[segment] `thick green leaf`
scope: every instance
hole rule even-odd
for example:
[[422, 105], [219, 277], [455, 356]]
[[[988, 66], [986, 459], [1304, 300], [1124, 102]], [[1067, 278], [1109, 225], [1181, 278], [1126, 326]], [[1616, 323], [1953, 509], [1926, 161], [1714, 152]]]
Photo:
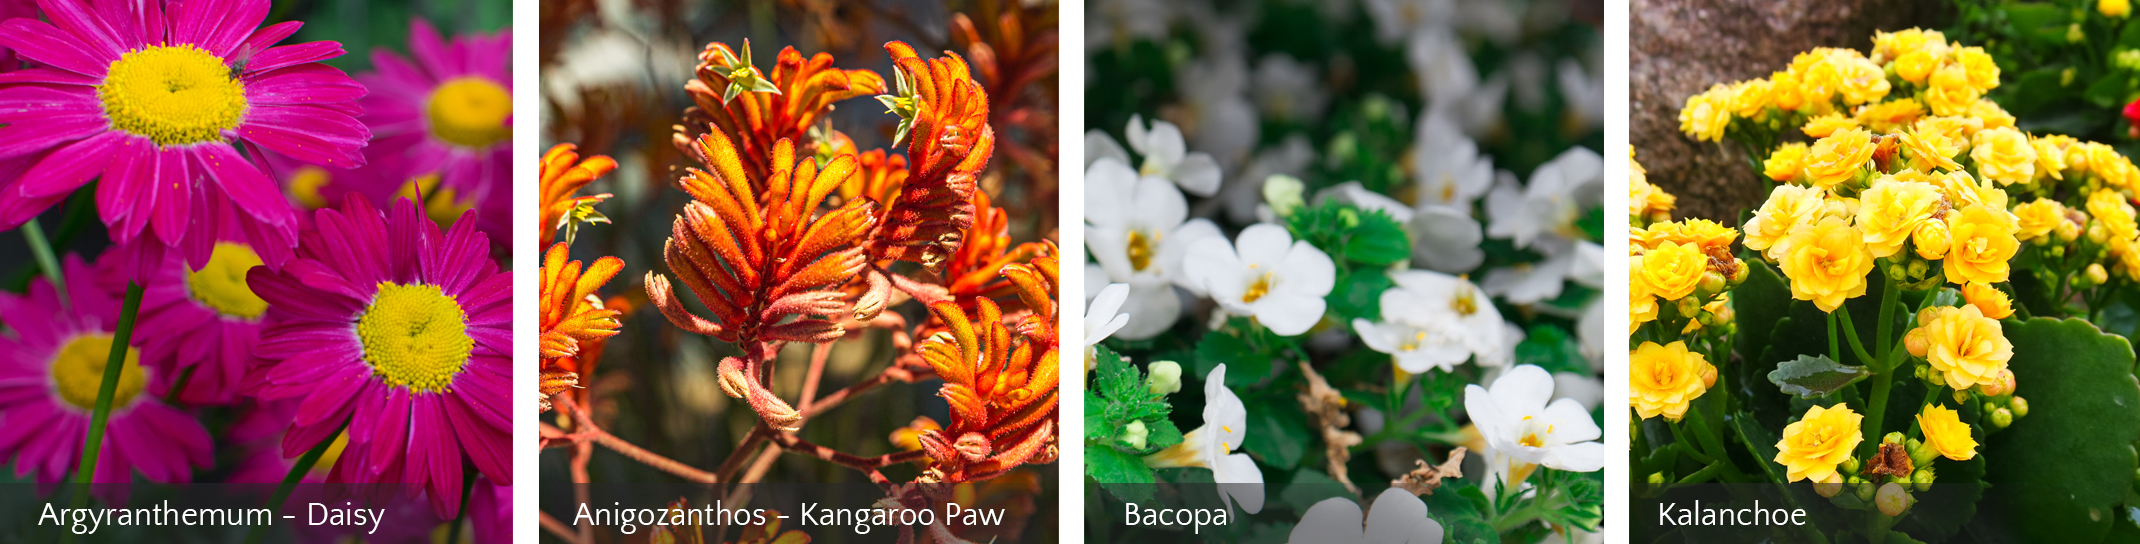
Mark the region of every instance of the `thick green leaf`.
[[1346, 273], [1341, 273], [1333, 289], [1326, 297], [1330, 313], [1338, 317], [1341, 323], [1349, 324], [1354, 319], [1381, 320], [1380, 302], [1381, 294], [1392, 287], [1393, 281], [1380, 269], [1357, 269]]
[[1197, 344], [1196, 373], [1200, 376], [1207, 375], [1220, 364], [1226, 364], [1228, 368], [1224, 381], [1228, 387], [1243, 388], [1257, 384], [1271, 373], [1272, 359], [1278, 355], [1277, 349], [1257, 343], [1261, 336], [1269, 334], [1267, 330], [1251, 325], [1245, 320], [1235, 320], [1224, 328], [1205, 334]]
[[1742, 255], [1742, 261], [1749, 267], [1748, 278], [1730, 292], [1735, 319], [1740, 331], [1734, 341], [1740, 356], [1747, 360], [1756, 360], [1769, 345], [1769, 336], [1779, 322], [1790, 314], [1791, 295], [1787, 284], [1772, 267], [1760, 260], [1759, 255]]
[[1869, 376], [1869, 372], [1865, 367], [1839, 364], [1825, 356], [1814, 356], [1800, 355], [1797, 359], [1779, 363], [1776, 369], [1767, 375], [1770, 382], [1778, 386], [1781, 392], [1803, 398], [1810, 398], [1826, 396]]
[[1289, 470], [1297, 466], [1306, 452], [1306, 445], [1312, 441], [1304, 414], [1297, 403], [1286, 402], [1261, 402], [1247, 405], [1247, 421], [1241, 448], [1258, 459], [1266, 466], [1282, 470]]
[[1374, 266], [1387, 266], [1409, 260], [1411, 243], [1405, 229], [1386, 213], [1378, 210], [1361, 212], [1357, 227], [1351, 229], [1344, 250], [1344, 257], [1353, 261]]
[[1112, 448], [1097, 447], [1086, 449], [1085, 455], [1086, 475], [1120, 499], [1131, 502], [1150, 502], [1153, 493], [1154, 473], [1139, 457], [1118, 451]]
[[2030, 401], [2031, 414], [1991, 438], [1981, 452], [1990, 462], [1985, 479], [1998, 491], [1990, 493], [1984, 515], [2001, 516], [2020, 541], [2052, 543], [2098, 542], [2106, 535], [2140, 460], [2132, 445], [2140, 436], [2140, 381], [2133, 376], [2134, 353], [2125, 338], [2105, 334], [2084, 320], [2036, 318], [2019, 324], [2008, 324], [2004, 331], [2015, 347], [2009, 366], [2020, 385], [2019, 393]]
[[2102, 77], [2087, 87], [2084, 96], [2088, 101], [2099, 107], [2108, 108], [2121, 105], [2123, 101], [2123, 95], [2125, 91], [2125, 79], [2118, 77]]
[[1434, 493], [1420, 497], [1428, 505], [1429, 517], [1442, 524], [1448, 542], [1483, 542], [1499, 544], [1500, 536], [1486, 519], [1486, 513], [1492, 510], [1482, 490], [1467, 480], [1448, 481]]

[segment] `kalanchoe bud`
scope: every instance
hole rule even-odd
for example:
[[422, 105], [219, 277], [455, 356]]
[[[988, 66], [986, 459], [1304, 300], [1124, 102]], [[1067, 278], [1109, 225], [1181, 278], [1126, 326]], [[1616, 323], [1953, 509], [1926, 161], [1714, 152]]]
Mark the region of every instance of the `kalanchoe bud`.
[[1935, 469], [1928, 465], [1920, 468], [1913, 474], [1912, 481], [1915, 485], [1915, 490], [1920, 492], [1929, 491], [1936, 478]]
[[1906, 489], [1895, 483], [1888, 483], [1880, 486], [1874, 501], [1883, 514], [1891, 517], [1898, 516], [1908, 509], [1914, 501]]
[[1905, 450], [1912, 461], [1914, 467], [1929, 467], [1933, 459], [1939, 455], [1938, 451], [1934, 448], [1927, 446], [1917, 439], [1911, 438], [1905, 444]]
[[1170, 394], [1181, 390], [1181, 368], [1178, 363], [1171, 361], [1155, 361], [1148, 366], [1147, 386], [1150, 391], [1156, 394]]
[[1921, 329], [1914, 329], [1906, 333], [1904, 340], [1904, 347], [1911, 356], [1919, 358], [1926, 357], [1929, 349], [1929, 341], [1924, 335]]
[[1914, 279], [1920, 279], [1925, 277], [1931, 271], [1929, 262], [1922, 259], [1913, 259], [1909, 260], [1907, 267], [1908, 277]]
[[2105, 268], [2099, 263], [2091, 263], [2086, 270], [2086, 277], [2089, 281], [2089, 285], [2100, 285], [2108, 281], [2108, 274]]
[[1986, 396], [1998, 396], [2008, 394], [2013, 391], [2014, 381], [2010, 370], [2002, 370], [2002, 374], [1989, 381], [1979, 384], [1977, 388], [1978, 392]]
[[2023, 397], [2015, 396], [2010, 399], [2008, 407], [2014, 418], [2021, 418], [2027, 416], [2029, 410], [2027, 401]]
[[1675, 308], [1679, 316], [1690, 317], [1697, 316], [1701, 308], [1701, 304], [1698, 297], [1692, 296], [1680, 298], [1676, 303]]
[[1871, 501], [1874, 497], [1876, 488], [1873, 482], [1861, 480], [1857, 480], [1853, 488], [1853, 493], [1862, 501]]
[[[2078, 239], [2080, 231], [2078, 225], [2070, 221], [2061, 221], [2058, 225], [2054, 227], [2054, 234], [2058, 237], [2061, 242], [2070, 243]], [[2054, 252], [2054, 256], [2063, 256], [2065, 247], [2061, 245], [2053, 248]]]
[[1126, 426], [1124, 432], [1117, 438], [1134, 450], [1145, 450], [1149, 433], [1147, 426], [1141, 420], [1134, 420]]
[[1993, 430], [2001, 430], [2011, 425], [2013, 418], [2013, 413], [2007, 408], [1996, 408], [1989, 417], [1989, 423]]
[[1854, 476], [1858, 473], [1861, 467], [1861, 462], [1855, 457], [1848, 457], [1839, 466], [1843, 472]]
[[1814, 483], [1813, 487], [1817, 494], [1825, 498], [1831, 498], [1839, 494], [1843, 487], [1843, 476], [1839, 474], [1831, 474], [1828, 479]]
[[1305, 184], [1299, 179], [1284, 175], [1273, 175], [1267, 178], [1262, 188], [1262, 196], [1273, 212], [1280, 217], [1288, 217], [1307, 204], [1304, 199]]
[[[1653, 472], [1646, 477], [1649, 484], [1656, 485], [1663, 485], [1666, 481], [1665, 475], [1661, 472]], [[2136, 475], [2136, 481], [2140, 481], [2140, 475]]]
[[1714, 365], [1703, 365], [1700, 369], [1700, 376], [1704, 384], [1704, 388], [1714, 388], [1717, 377], [1717, 374]]
[[1710, 270], [1703, 275], [1697, 287], [1697, 292], [1701, 298], [1707, 298], [1723, 291], [1727, 288], [1727, 280], [1723, 275], [1714, 270]]
[[1907, 277], [1905, 268], [1900, 263], [1891, 263], [1883, 269], [1888, 279], [1899, 282], [1906, 281]]
[[1887, 444], [1903, 444], [1905, 440], [1904, 434], [1900, 432], [1888, 432], [1882, 439], [1882, 443]]
[[1748, 276], [1749, 267], [1741, 265], [1735, 268], [1733, 276], [1729, 279], [1732, 287], [1736, 287], [1745, 281]]

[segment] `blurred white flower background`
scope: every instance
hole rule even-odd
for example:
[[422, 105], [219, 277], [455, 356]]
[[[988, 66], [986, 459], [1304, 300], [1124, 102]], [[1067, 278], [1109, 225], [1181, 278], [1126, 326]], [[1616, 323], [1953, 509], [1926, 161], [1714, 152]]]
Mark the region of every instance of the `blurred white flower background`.
[[[1098, 503], [1119, 511], [1122, 502], [1226, 507], [1243, 521], [1200, 531], [1206, 542], [1595, 542], [1601, 519], [1601, 381], [1603, 196], [1601, 42], [1596, 3], [1537, 0], [1261, 0], [1098, 0], [1086, 11], [1086, 294], [1097, 298], [1087, 317], [1086, 473]], [[1088, 522], [1088, 538], [1133, 541], [1150, 534]], [[1219, 483], [1224, 492], [1194, 492], [1197, 483]]]

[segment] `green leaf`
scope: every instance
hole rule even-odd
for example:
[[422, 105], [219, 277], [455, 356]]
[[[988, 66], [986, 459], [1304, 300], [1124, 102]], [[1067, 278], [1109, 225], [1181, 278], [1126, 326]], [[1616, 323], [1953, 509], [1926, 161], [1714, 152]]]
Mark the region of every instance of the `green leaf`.
[[1086, 449], [1085, 462], [1086, 474], [1120, 499], [1131, 502], [1149, 502], [1153, 494], [1154, 473], [1140, 458], [1114, 449], [1101, 447]]
[[1411, 243], [1405, 229], [1386, 213], [1379, 210], [1359, 212], [1358, 225], [1350, 230], [1344, 248], [1344, 257], [1353, 261], [1374, 266], [1388, 266], [1409, 260]]
[[2132, 446], [2140, 433], [2140, 383], [2131, 372], [2135, 357], [2129, 343], [2121, 337], [2105, 334], [2084, 320], [2039, 318], [2008, 325], [2005, 331], [2015, 348], [2009, 367], [2021, 385], [2019, 392], [2030, 401], [2031, 414], [1991, 438], [1979, 453], [1993, 461], [1984, 479], [1995, 488], [1982, 515], [2003, 517], [2016, 534], [2031, 542], [2098, 542], [2107, 534], [2140, 460]]
[[1484, 542], [1497, 544], [1501, 541], [1500, 536], [1486, 519], [1486, 514], [1492, 510], [1485, 495], [1479, 487], [1467, 480], [1445, 480], [1444, 486], [1431, 494], [1420, 497], [1428, 505], [1429, 517], [1442, 524], [1447, 540], [1451, 542]]
[[1338, 317], [1340, 322], [1349, 327], [1353, 319], [1381, 320], [1380, 302], [1381, 294], [1392, 287], [1393, 281], [1379, 269], [1360, 269], [1341, 274], [1332, 291], [1326, 297], [1330, 313]]
[[1104, 397], [1111, 399], [1122, 399], [1134, 396], [1136, 391], [1144, 389], [1142, 372], [1125, 361], [1117, 354], [1104, 346], [1095, 346], [1096, 372], [1096, 380], [1095, 389]]
[[1153, 451], [1165, 449], [1182, 443], [1185, 435], [1171, 421], [1165, 418], [1147, 421], [1147, 451]]
[[2084, 96], [2088, 101], [2099, 107], [2107, 108], [2122, 105], [2125, 88], [2125, 82], [2123, 78], [2115, 77], [2105, 77], [2097, 80], [2087, 87]]
[[1514, 360], [1516, 365], [1536, 365], [1551, 373], [1567, 372], [1588, 375], [1591, 371], [1588, 361], [1582, 353], [1580, 343], [1561, 327], [1545, 324], [1538, 324], [1530, 328], [1525, 339], [1514, 348]]
[[1270, 374], [1272, 361], [1283, 349], [1274, 346], [1277, 337], [1263, 328], [1251, 325], [1245, 318], [1235, 318], [1227, 327], [1205, 334], [1197, 344], [1196, 370], [1197, 376], [1206, 376], [1221, 363], [1229, 366], [1224, 381], [1229, 388], [1244, 388], [1257, 384]]
[[1780, 363], [1775, 370], [1768, 373], [1769, 381], [1777, 385], [1782, 392], [1804, 398], [1812, 398], [1826, 396], [1869, 376], [1869, 372], [1865, 367], [1840, 364], [1824, 356], [1814, 356], [1800, 355], [1797, 359]]
[[1352, 499], [1344, 485], [1317, 470], [1303, 468], [1293, 472], [1290, 483], [1280, 492], [1279, 497], [1283, 503], [1290, 505], [1297, 512], [1306, 512], [1316, 503], [1332, 498]]
[[1734, 341], [1741, 357], [1748, 360], [1756, 360], [1770, 343], [1769, 336], [1779, 322], [1789, 315], [1792, 298], [1787, 283], [1766, 263], [1757, 255], [1742, 256], [1742, 261], [1750, 268], [1747, 279], [1731, 291], [1734, 319], [1739, 326], [1738, 336]]
[[1290, 402], [1260, 402], [1247, 405], [1247, 417], [1243, 440], [1242, 449], [1262, 461], [1264, 465], [1281, 470], [1295, 468], [1306, 453], [1306, 445], [1311, 441], [1305, 415], [1297, 404]]

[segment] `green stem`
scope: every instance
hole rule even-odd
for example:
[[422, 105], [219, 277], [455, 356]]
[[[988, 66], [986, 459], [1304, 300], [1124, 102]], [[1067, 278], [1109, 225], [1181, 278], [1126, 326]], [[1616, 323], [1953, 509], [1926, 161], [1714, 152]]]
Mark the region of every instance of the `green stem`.
[[1893, 369], [1878, 371], [1874, 379], [1874, 393], [1869, 407], [1870, 411], [1865, 412], [1865, 445], [1877, 445], [1883, 436], [1881, 427], [1885, 416], [1884, 410], [1891, 390], [1894, 374]]
[[1888, 356], [1894, 345], [1894, 339], [1891, 334], [1893, 310], [1896, 305], [1899, 294], [1899, 290], [1893, 277], [1883, 275], [1884, 279], [1883, 291], [1879, 309], [1877, 313], [1879, 320], [1876, 324], [1876, 345], [1877, 353], [1883, 358]]
[[188, 367], [181, 373], [179, 377], [163, 399], [166, 404], [177, 406], [181, 404], [179, 401], [183, 392], [193, 376], [199, 365]]
[[1837, 330], [1837, 317], [1835, 312], [1829, 312], [1826, 319], [1828, 328], [1829, 356], [1831, 360], [1839, 362], [1843, 359], [1841, 355], [1840, 346], [1840, 336]]
[[1698, 462], [1706, 464], [1716, 463], [1715, 459], [1706, 454], [1701, 443], [1687, 439], [1680, 427], [1682, 422], [1667, 421], [1666, 426], [1670, 431], [1676, 443], [1682, 445], [1681, 451]]
[[1872, 366], [1877, 370], [1879, 361], [1872, 356], [1863, 346], [1859, 338], [1855, 333], [1855, 326], [1846, 307], [1838, 306], [1831, 316], [1840, 316], [1843, 332], [1853, 352], [1857, 356], [1868, 366]]
[[[296, 486], [313, 467], [340, 435], [342, 431], [338, 429], [335, 433], [329, 435], [300, 457], [293, 465], [271, 496], [266, 506], [278, 511]], [[245, 544], [258, 544], [266, 534], [268, 525], [257, 525], [250, 531]], [[342, 423], [346, 429], [347, 422]]]
[[60, 268], [52, 247], [38, 221], [33, 217], [21, 227], [34, 258], [43, 272], [43, 276], [54, 286], [61, 302], [61, 310], [66, 310], [71, 303], [64, 275]]
[[1724, 463], [1712, 463], [1702, 469], [1678, 481], [1675, 485], [1686, 485], [1706, 482], [1714, 478], [1724, 467]]
[[91, 484], [94, 478], [104, 437], [121, 371], [125, 362], [145, 287], [137, 282], [129, 281], [120, 318], [111, 343], [77, 474], [77, 494], [73, 501], [76, 509], [85, 507], [89, 501]]

